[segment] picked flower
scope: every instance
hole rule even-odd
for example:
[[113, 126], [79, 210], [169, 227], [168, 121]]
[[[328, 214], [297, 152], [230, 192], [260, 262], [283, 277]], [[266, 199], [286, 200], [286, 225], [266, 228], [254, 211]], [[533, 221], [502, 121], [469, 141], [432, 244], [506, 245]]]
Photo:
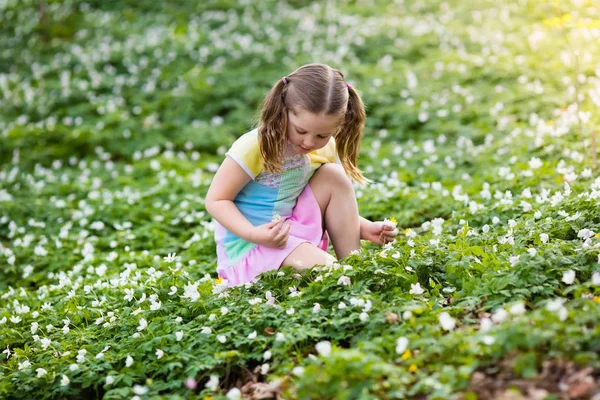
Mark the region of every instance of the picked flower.
[[397, 220], [393, 217], [389, 218], [385, 218], [383, 222], [384, 225], [387, 226], [394, 228], [396, 228], [397, 224]]

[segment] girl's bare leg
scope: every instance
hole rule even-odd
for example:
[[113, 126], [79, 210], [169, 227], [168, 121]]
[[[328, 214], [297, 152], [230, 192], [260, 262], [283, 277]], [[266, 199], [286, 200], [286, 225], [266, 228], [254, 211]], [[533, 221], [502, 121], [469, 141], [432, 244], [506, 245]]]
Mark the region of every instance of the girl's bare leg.
[[[353, 188], [350, 180], [341, 166], [337, 164], [324, 164], [315, 173], [309, 183], [311, 189], [320, 207], [324, 228], [328, 234], [338, 258], [346, 257], [352, 250], [360, 250], [360, 224], [357, 204]], [[335, 260], [334, 256], [307, 242], [300, 245], [287, 256], [281, 266], [292, 266], [296, 269], [310, 268], [318, 264], [325, 264]]]
[[360, 223], [357, 203], [352, 184], [341, 165], [330, 163], [321, 166], [310, 180], [309, 184], [319, 205], [325, 228], [331, 240], [333, 247], [338, 258], [346, 257], [352, 250], [360, 250]]
[[296, 247], [281, 264], [281, 266], [292, 266], [293, 268], [298, 270], [312, 267], [319, 264], [325, 265], [329, 262], [333, 262], [336, 261], [335, 257], [308, 242], [305, 242]]

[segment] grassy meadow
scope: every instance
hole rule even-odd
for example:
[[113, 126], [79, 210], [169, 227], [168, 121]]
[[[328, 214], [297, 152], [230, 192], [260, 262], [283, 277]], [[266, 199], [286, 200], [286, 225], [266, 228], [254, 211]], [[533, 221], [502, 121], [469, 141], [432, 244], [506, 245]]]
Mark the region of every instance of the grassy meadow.
[[[308, 1], [298, 0], [114, 1], [0, 0], [0, 398], [19, 399], [242, 399], [599, 399], [600, 385], [600, 181], [596, 132], [600, 131], [600, 4], [598, 0], [547, 1], [371, 0]], [[364, 99], [368, 115], [359, 166], [374, 183], [355, 187], [361, 215], [372, 220], [395, 219], [401, 233], [395, 243], [381, 247], [364, 242], [363, 253], [300, 273], [288, 268], [263, 274], [256, 284], [227, 289], [216, 277], [214, 226], [203, 205], [207, 189], [230, 144], [251, 127], [265, 94], [278, 79], [306, 63], [325, 63], [341, 70]]]

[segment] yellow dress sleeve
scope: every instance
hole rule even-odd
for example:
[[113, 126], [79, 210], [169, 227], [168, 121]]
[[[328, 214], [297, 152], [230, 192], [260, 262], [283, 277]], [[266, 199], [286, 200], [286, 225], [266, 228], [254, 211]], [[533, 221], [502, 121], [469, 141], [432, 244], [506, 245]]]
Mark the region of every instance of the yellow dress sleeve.
[[239, 164], [250, 177], [254, 180], [263, 169], [263, 164], [258, 141], [258, 132], [256, 129], [243, 135], [236, 140], [226, 154]]

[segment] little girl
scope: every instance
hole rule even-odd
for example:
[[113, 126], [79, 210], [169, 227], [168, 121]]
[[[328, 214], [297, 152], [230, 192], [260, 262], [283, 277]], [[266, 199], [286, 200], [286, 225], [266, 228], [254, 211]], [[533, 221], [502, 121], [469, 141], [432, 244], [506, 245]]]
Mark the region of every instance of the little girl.
[[350, 178], [359, 183], [369, 182], [357, 167], [359, 148], [366, 116], [363, 103], [357, 91], [345, 82], [341, 72], [326, 65], [310, 64], [301, 67], [275, 84], [266, 96], [257, 128], [241, 136], [231, 147], [213, 179], [205, 200], [206, 209], [216, 222], [215, 238], [217, 246], [217, 273], [232, 286], [252, 281], [263, 272], [289, 265], [297, 269], [308, 268], [336, 260], [326, 250], [330, 236], [337, 258], [342, 258], [354, 251], [360, 251], [360, 240], [365, 239], [377, 244], [390, 243], [397, 234], [393, 226], [379, 222], [372, 222], [359, 216], [356, 199]]

